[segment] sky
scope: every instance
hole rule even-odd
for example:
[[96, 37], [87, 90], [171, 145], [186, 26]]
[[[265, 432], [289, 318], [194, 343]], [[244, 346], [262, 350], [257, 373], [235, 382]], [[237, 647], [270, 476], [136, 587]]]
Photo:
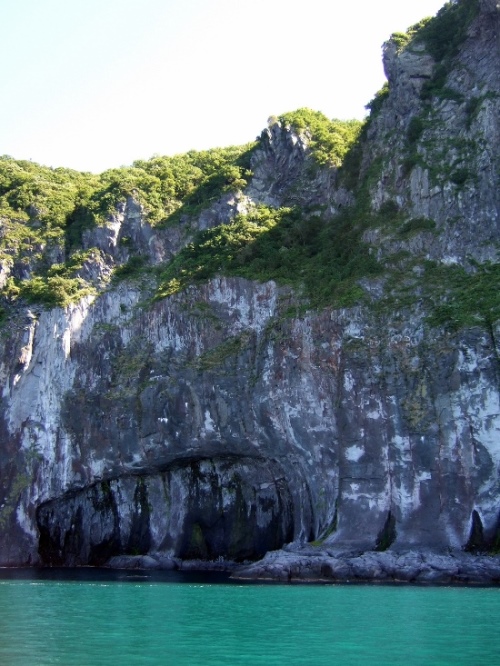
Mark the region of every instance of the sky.
[[365, 106], [385, 82], [380, 47], [392, 32], [402, 31], [426, 16], [435, 15], [445, 0], [251, 0], [244, 2], [233, 0], [0, 0], [0, 60], [3, 64], [0, 80], [0, 153], [54, 167], [60, 166], [98, 173], [106, 169], [131, 164], [134, 160], [223, 146], [238, 145], [253, 141], [266, 125], [268, 117], [303, 107], [321, 111], [330, 118], [364, 118]]

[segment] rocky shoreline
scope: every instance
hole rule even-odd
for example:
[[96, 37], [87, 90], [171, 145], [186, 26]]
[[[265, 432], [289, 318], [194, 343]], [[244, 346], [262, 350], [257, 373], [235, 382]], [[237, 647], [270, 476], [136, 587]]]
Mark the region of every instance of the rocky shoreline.
[[446, 553], [414, 551], [396, 552], [388, 551], [382, 552], [370, 551], [359, 553], [349, 553], [330, 550], [318, 550], [307, 546], [296, 551], [281, 550], [268, 553], [263, 559], [248, 566], [240, 567], [232, 573], [231, 579], [272, 580], [284, 582], [361, 583], [414, 583], [443, 585], [454, 584], [472, 584], [495, 585], [500, 583], [500, 557], [470, 554], [461, 551]]
[[500, 585], [500, 557], [492, 555], [478, 555], [462, 551], [440, 552], [410, 550], [379, 552], [375, 551], [355, 552], [341, 551], [329, 548], [325, 549], [307, 545], [300, 547], [289, 546], [285, 549], [269, 552], [263, 559], [256, 562], [241, 564], [226, 560], [208, 561], [148, 556], [121, 556], [112, 558], [106, 566], [113, 569], [130, 569], [229, 572], [231, 580], [264, 581], [299, 583], [405, 583], [435, 585]]

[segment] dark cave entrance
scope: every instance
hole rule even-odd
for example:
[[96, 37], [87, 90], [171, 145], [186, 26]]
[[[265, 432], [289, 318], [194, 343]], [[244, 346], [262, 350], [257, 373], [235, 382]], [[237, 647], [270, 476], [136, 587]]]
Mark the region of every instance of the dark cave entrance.
[[100, 566], [116, 555], [162, 554], [183, 559], [248, 561], [260, 559], [268, 551], [278, 549], [294, 538], [294, 513], [291, 492], [282, 472], [275, 463], [259, 459], [228, 457], [181, 461], [156, 474], [125, 477], [99, 483], [42, 504], [36, 512], [39, 532], [39, 552], [42, 563], [48, 566]]

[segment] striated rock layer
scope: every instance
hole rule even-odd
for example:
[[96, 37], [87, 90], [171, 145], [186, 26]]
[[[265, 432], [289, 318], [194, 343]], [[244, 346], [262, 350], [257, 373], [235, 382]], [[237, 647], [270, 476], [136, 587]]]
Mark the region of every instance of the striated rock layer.
[[[358, 305], [303, 312], [301, 299], [288, 287], [220, 275], [162, 300], [151, 302], [151, 284], [124, 281], [65, 309], [19, 308], [2, 335], [0, 369], [3, 387], [0, 432], [0, 565], [124, 565], [128, 557], [171, 567], [173, 560], [252, 561], [293, 541], [295, 551], [273, 553], [242, 575], [288, 579], [438, 580], [438, 551], [482, 551], [497, 547], [500, 533], [500, 398], [499, 325], [495, 319], [452, 330], [431, 324], [423, 298], [390, 311], [377, 306], [385, 290], [384, 278], [360, 280], [367, 299]], [[402, 51], [389, 41], [383, 57], [391, 91], [362, 138], [359, 183], [365, 178], [370, 210], [381, 221], [389, 203], [410, 220], [433, 220], [407, 236], [382, 223], [371, 225], [362, 236], [380, 262], [397, 258], [402, 253], [447, 266], [496, 260], [500, 232], [499, 143], [500, 41], [498, 5], [483, 0], [447, 75], [447, 87], [457, 93], [423, 102], [422, 89], [437, 64], [421, 44]], [[85, 232], [84, 244], [101, 250], [108, 262], [90, 268], [103, 274], [126, 260], [119, 238], [126, 237], [154, 265], [175, 255], [194, 231], [225, 223], [259, 203], [277, 207], [293, 204], [322, 206], [325, 223], [356, 200], [356, 187], [345, 183], [335, 168], [313, 168], [308, 137], [276, 122], [266, 131], [253, 157], [253, 178], [245, 192], [225, 196], [201, 213], [189, 228], [153, 229], [132, 197], [105, 226]], [[443, 580], [481, 580], [466, 554], [445, 559]], [[413, 118], [423, 118], [412, 160], [408, 160], [408, 131]], [[498, 566], [485, 565], [483, 580], [497, 581]], [[299, 549], [307, 542], [321, 542], [323, 550]], [[329, 555], [330, 548], [370, 555]]]

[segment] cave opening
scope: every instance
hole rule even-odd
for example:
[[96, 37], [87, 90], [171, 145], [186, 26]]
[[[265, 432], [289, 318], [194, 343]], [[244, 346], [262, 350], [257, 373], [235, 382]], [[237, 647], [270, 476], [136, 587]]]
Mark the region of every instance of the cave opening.
[[268, 461], [258, 459], [224, 458], [209, 458], [182, 462], [156, 473], [101, 482], [46, 503], [38, 507], [39, 552], [42, 563], [48, 566], [104, 565], [111, 557], [122, 555], [165, 555], [173, 558], [208, 561], [229, 560], [239, 562], [261, 559], [268, 551], [278, 549], [294, 539], [294, 507], [290, 488], [281, 470]]

